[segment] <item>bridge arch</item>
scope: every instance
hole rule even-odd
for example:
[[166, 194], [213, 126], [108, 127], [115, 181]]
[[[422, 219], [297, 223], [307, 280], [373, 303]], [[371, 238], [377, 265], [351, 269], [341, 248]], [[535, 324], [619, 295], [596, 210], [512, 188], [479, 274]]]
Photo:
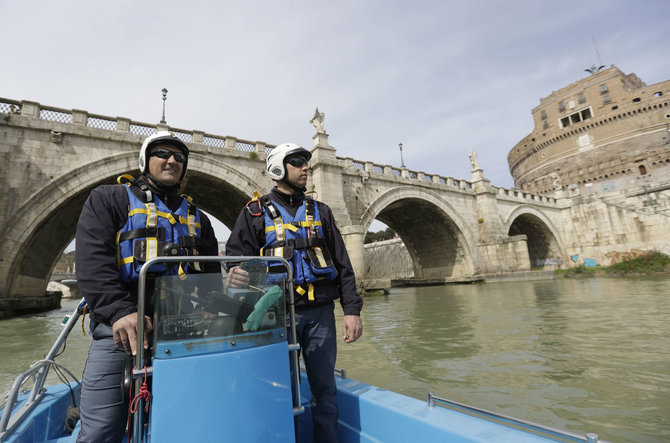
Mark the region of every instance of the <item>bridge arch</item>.
[[477, 261], [472, 242], [474, 237], [463, 219], [448, 201], [433, 192], [408, 186], [400, 186], [387, 191], [372, 202], [361, 217], [361, 224], [366, 232], [373, 220], [378, 219], [394, 230], [406, 246], [412, 260], [415, 278], [432, 278], [459, 277], [474, 274]]
[[509, 236], [522, 235], [526, 235], [531, 268], [553, 267], [557, 268], [561, 266], [566, 255], [564, 250], [559, 232], [548, 217], [537, 208], [527, 205], [521, 205], [513, 210], [509, 215], [505, 223], [504, 229]]
[[[12, 239], [11, 244], [5, 246], [13, 248], [12, 264], [3, 286], [3, 293], [9, 297], [32, 296], [44, 293], [53, 267], [60, 254], [75, 236], [78, 218], [85, 201], [93, 188], [99, 185], [115, 183], [118, 176], [123, 174], [138, 175], [137, 164], [137, 152], [124, 152], [82, 165], [57, 178], [41, 189], [36, 191], [23, 207], [8, 221], [7, 228], [3, 234], [5, 238]], [[192, 197], [198, 206], [218, 219], [228, 227], [232, 227], [241, 209], [256, 189], [262, 189], [263, 185], [247, 175], [217, 159], [193, 152], [189, 158], [188, 172], [185, 184], [185, 192]]]

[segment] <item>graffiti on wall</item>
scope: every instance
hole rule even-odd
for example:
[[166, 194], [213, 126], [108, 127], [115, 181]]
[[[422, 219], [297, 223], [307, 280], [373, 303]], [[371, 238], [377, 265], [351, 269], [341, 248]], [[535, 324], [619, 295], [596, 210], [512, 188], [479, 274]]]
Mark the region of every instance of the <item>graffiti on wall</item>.
[[[583, 265], [586, 267], [596, 267], [597, 265], [596, 260], [592, 258], [583, 258]], [[579, 259], [579, 254], [575, 254], [570, 257], [573, 262], [577, 263]]]
[[584, 266], [587, 267], [596, 267], [597, 265], [596, 260], [592, 258], [584, 258], [583, 261]]
[[557, 266], [561, 265], [563, 259], [559, 258], [546, 258], [544, 259], [536, 259], [535, 262], [535, 267], [552, 266]]
[[627, 252], [622, 252], [614, 251], [606, 253], [605, 256], [610, 259], [610, 264], [620, 263], [621, 262], [645, 255], [647, 251], [637, 249], [633, 249]]

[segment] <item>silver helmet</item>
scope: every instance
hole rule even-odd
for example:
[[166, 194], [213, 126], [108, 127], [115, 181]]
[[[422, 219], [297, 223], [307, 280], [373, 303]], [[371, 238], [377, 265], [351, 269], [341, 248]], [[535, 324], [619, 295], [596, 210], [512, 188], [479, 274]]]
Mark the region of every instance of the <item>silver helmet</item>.
[[297, 154], [304, 157], [308, 160], [310, 160], [312, 155], [308, 150], [297, 144], [293, 143], [284, 143], [275, 147], [268, 155], [266, 162], [266, 169], [269, 177], [274, 180], [282, 180], [285, 176], [286, 172], [284, 162], [287, 157]]
[[154, 146], [164, 144], [177, 147], [186, 155], [186, 160], [183, 167], [182, 174], [180, 178], [180, 182], [182, 181], [186, 173], [188, 160], [189, 150], [188, 146], [180, 139], [170, 132], [166, 131], [159, 131], [145, 139], [140, 150], [139, 157], [139, 171], [143, 174], [147, 173], [148, 160], [147, 151]]

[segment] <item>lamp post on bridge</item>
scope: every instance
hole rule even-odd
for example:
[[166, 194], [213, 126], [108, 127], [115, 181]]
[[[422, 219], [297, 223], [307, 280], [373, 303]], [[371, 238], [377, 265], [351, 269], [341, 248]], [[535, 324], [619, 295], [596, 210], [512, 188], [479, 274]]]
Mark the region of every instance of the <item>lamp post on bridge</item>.
[[400, 154], [401, 158], [401, 168], [405, 168], [405, 166], [403, 158], [402, 150], [403, 144], [401, 143], [399, 143]]
[[162, 124], [166, 124], [165, 115], [165, 103], [168, 90], [165, 88], [163, 88], [161, 92], [162, 92], [163, 107], [163, 111], [162, 116], [160, 123]]

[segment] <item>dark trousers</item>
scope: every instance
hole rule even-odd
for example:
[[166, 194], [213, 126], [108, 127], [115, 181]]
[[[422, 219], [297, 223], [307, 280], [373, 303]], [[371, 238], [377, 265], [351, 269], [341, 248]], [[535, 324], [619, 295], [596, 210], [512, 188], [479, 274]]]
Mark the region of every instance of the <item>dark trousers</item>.
[[310, 403], [314, 434], [314, 442], [337, 442], [337, 423], [338, 415], [334, 371], [336, 360], [337, 344], [334, 311], [334, 302], [323, 306], [304, 308], [296, 308], [296, 328], [297, 338], [300, 345], [312, 396]]
[[81, 420], [81, 429], [76, 442], [102, 442], [117, 443], [122, 441], [125, 431], [128, 414], [128, 402], [124, 402], [121, 390], [121, 384], [123, 376], [123, 368], [126, 355], [124, 348], [116, 344], [113, 339], [111, 327], [103, 324], [98, 324], [93, 328], [92, 341], [83, 375], [80, 406]]

